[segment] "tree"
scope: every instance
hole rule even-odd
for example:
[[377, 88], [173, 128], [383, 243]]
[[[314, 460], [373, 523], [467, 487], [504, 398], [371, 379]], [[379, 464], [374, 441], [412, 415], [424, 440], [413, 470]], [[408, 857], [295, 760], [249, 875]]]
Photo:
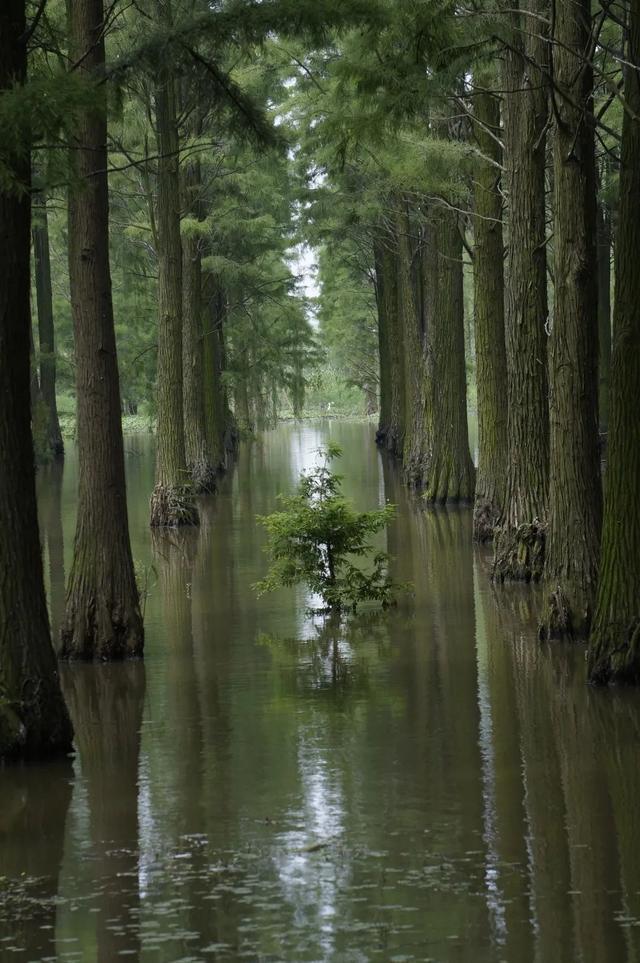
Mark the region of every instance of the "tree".
[[[170, 52], [166, 51], [158, 67], [155, 82], [155, 115], [158, 151], [157, 229], [158, 277], [157, 441], [155, 486], [151, 498], [151, 525], [155, 527], [172, 527], [199, 523], [189, 474], [187, 470], [183, 411], [182, 252], [180, 232], [180, 188], [179, 159], [180, 143], [177, 122], [176, 81], [170, 65]], [[171, 0], [157, 0], [158, 20], [169, 30], [173, 27]]]
[[269, 536], [268, 551], [272, 563], [269, 573], [257, 586], [260, 594], [285, 586], [305, 583], [313, 593], [319, 595], [329, 611], [338, 612], [348, 606], [354, 611], [361, 602], [376, 601], [386, 608], [392, 603], [396, 586], [388, 576], [388, 555], [380, 551], [373, 556], [373, 569], [367, 573], [352, 563], [350, 557], [364, 558], [373, 550], [368, 538], [384, 528], [395, 512], [395, 506], [388, 505], [383, 510], [357, 513], [349, 506], [340, 492], [341, 479], [330, 470], [330, 462], [341, 454], [339, 446], [331, 445], [319, 450], [323, 463], [301, 476], [296, 493], [291, 496], [280, 496], [282, 511], [259, 519], [265, 527]]
[[39, 381], [40, 395], [46, 411], [46, 447], [53, 458], [63, 456], [64, 448], [57, 407], [56, 390], [56, 357], [49, 238], [47, 206], [46, 194], [40, 192], [34, 195], [35, 203], [35, 215], [33, 219], [32, 228], [37, 304], [39, 344]]
[[[0, 294], [0, 449], [4, 453], [0, 482], [0, 668], [0, 758], [64, 753], [70, 750], [73, 732], [61, 691], [50, 635], [44, 588], [37, 518], [30, 399], [30, 148], [27, 130], [18, 133], [14, 124], [11, 135], [4, 129], [0, 143]], [[0, 99], [25, 85], [27, 64], [25, 0], [9, 0], [0, 7]]]
[[546, 325], [548, 321], [545, 213], [545, 151], [548, 111], [546, 78], [543, 71], [548, 59], [544, 29], [529, 30], [529, 21], [544, 24], [546, 9], [545, 0], [527, 0], [506, 17], [511, 28], [504, 57], [504, 129], [506, 180], [509, 220], [505, 329], [507, 361], [508, 453], [505, 500], [496, 535], [493, 575], [495, 579], [540, 580], [544, 564], [544, 536], [548, 491], [549, 433]]
[[[474, 511], [474, 537], [480, 541], [492, 540], [495, 527], [503, 509], [505, 472], [508, 461], [507, 434], [507, 405], [505, 401], [505, 387], [507, 379], [504, 314], [504, 273], [503, 202], [501, 194], [502, 150], [500, 139], [500, 101], [489, 89], [474, 92], [474, 133], [479, 152], [474, 179], [474, 261], [474, 303], [479, 460], [477, 472]], [[486, 79], [481, 75], [479, 84]]]
[[638, 502], [640, 487], [640, 420], [637, 415], [640, 392], [640, 274], [636, 261], [640, 243], [640, 0], [631, 0], [629, 7], [629, 24], [624, 91], [625, 107], [623, 121], [619, 217], [616, 248], [616, 294], [614, 310], [614, 340], [611, 371], [611, 403], [602, 548], [596, 607], [591, 631], [588, 658], [589, 678], [595, 682], [640, 682], [640, 514]]
[[587, 56], [591, 41], [591, 6], [589, 0], [575, 0], [570, 4], [558, 6], [553, 22], [554, 138], [554, 294], [554, 313], [549, 352], [550, 400], [550, 468], [549, 509], [544, 576], [547, 584], [542, 633], [547, 636], [588, 635], [595, 599], [599, 555], [602, 506], [598, 436], [598, 362], [596, 186], [593, 116], [593, 74]]
[[69, 6], [70, 55], [94, 86], [94, 99], [79, 110], [73, 147], [77, 182], [69, 189], [69, 270], [75, 345], [77, 408], [77, 435], [80, 467], [74, 555], [67, 590], [66, 614], [62, 630], [62, 658], [114, 660], [142, 655], [143, 629], [129, 537], [119, 383], [109, 260], [109, 207], [107, 173], [107, 133], [106, 98], [100, 75], [105, 63], [103, 0], [78, 0]]

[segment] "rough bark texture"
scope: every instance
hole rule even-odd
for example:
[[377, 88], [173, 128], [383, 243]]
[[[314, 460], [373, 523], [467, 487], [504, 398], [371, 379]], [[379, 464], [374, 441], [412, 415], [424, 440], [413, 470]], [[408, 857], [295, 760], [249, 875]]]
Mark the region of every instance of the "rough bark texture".
[[[69, 192], [69, 272], [75, 348], [79, 471], [78, 506], [73, 560], [67, 588], [66, 612], [62, 630], [61, 658], [115, 660], [143, 654], [143, 628], [129, 537], [120, 396], [109, 260], [109, 210], [107, 173], [107, 130], [104, 88], [96, 85], [92, 106], [80, 111], [76, 124], [75, 173], [80, 183]], [[75, 0], [69, 7], [70, 54], [88, 74], [97, 74], [104, 66], [103, 0]]]
[[426, 500], [433, 503], [471, 502], [474, 496], [475, 472], [469, 449], [467, 410], [464, 323], [462, 241], [456, 212], [443, 206], [436, 206], [431, 213], [437, 280], [434, 286], [432, 317], [428, 321], [427, 371], [429, 382], [431, 417], [430, 455], [425, 493]]
[[[158, 145], [157, 223], [158, 273], [157, 445], [155, 487], [151, 499], [151, 525], [157, 527], [172, 527], [198, 523], [198, 514], [186, 462], [183, 409], [182, 336], [182, 252], [180, 232], [180, 211], [179, 142], [176, 118], [175, 83], [166, 65], [159, 71], [155, 91], [155, 107]], [[169, 2], [159, 5], [158, 11], [164, 24], [171, 28], [171, 12]]]
[[476, 167], [474, 188], [474, 278], [475, 331], [479, 456], [476, 483], [473, 530], [476, 540], [485, 541], [493, 538], [493, 532], [504, 506], [505, 473], [508, 462], [507, 435], [507, 406], [506, 399], [507, 371], [504, 316], [504, 252], [502, 218], [503, 203], [500, 190], [502, 153], [500, 145], [500, 101], [489, 93], [483, 92], [474, 97], [475, 117], [475, 136], [481, 156]]
[[538, 31], [530, 31], [526, 24], [541, 22], [547, 13], [544, 0], [530, 0], [512, 15], [514, 29], [511, 47], [505, 53], [504, 82], [504, 140], [509, 219], [505, 321], [507, 363], [508, 445], [509, 457], [506, 479], [505, 503], [496, 533], [493, 575], [495, 579], [539, 580], [543, 572], [548, 483], [549, 439], [546, 323], [548, 319], [546, 262], [545, 201], [545, 133], [547, 121], [546, 79], [533, 65], [547, 63], [547, 44]]
[[638, 497], [640, 490], [640, 420], [638, 416], [638, 399], [640, 395], [640, 272], [637, 267], [640, 247], [640, 67], [640, 0], [632, 0], [630, 6], [628, 62], [634, 65], [626, 71], [624, 95], [630, 110], [624, 113], [620, 192], [620, 213], [616, 247], [616, 293], [614, 313], [614, 343], [611, 373], [611, 406], [601, 564], [596, 607], [588, 658], [590, 680], [640, 683], [640, 508]]
[[[213, 493], [216, 489], [216, 471], [209, 454], [205, 422], [202, 281], [200, 238], [190, 231], [182, 236], [182, 295], [183, 317], [183, 399], [186, 461], [196, 493]], [[186, 169], [183, 176], [184, 208], [191, 218], [197, 218], [201, 186], [200, 165], [196, 159]]]
[[[67, 752], [71, 747], [73, 732], [60, 688], [55, 657], [51, 642], [45, 596], [38, 529], [33, 452], [30, 419], [30, 204], [28, 190], [30, 175], [27, 145], [22, 144], [16, 154], [7, 153], [4, 157], [22, 190], [9, 193], [0, 190], [0, 385], [0, 450], [3, 459], [0, 474], [0, 681], [0, 759]], [[7, 0], [0, 7], [0, 90], [24, 81], [26, 73], [26, 46], [18, 40], [25, 31], [24, 0]]]
[[38, 321], [40, 374], [40, 395], [45, 406], [46, 416], [46, 444], [53, 458], [63, 456], [64, 448], [58, 414], [56, 396], [56, 358], [49, 239], [46, 196], [38, 192], [34, 197], [35, 209], [32, 229]]
[[611, 321], [611, 215], [606, 205], [601, 201], [598, 205], [597, 220], [598, 269], [598, 329], [599, 351], [599, 420], [601, 432], [606, 433], [608, 429], [609, 415], [610, 375], [612, 342]]
[[540, 633], [546, 637], [584, 636], [588, 633], [595, 603], [602, 514], [602, 498], [598, 441], [598, 353], [595, 144], [593, 126], [587, 119], [592, 113], [593, 76], [587, 61], [591, 34], [591, 0], [575, 0], [570, 4], [557, 4], [554, 20], [553, 75], [555, 84], [554, 191], [555, 310], [549, 350], [550, 410], [550, 457], [549, 508], [545, 564], [545, 607]]

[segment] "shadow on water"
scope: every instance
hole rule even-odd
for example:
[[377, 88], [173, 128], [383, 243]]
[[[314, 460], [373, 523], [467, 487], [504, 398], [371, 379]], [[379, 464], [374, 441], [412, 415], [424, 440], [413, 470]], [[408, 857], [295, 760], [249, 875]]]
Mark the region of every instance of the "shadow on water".
[[[281, 428], [247, 445], [216, 497], [201, 500], [201, 530], [150, 537], [146, 520], [154, 457], [150, 439], [131, 440], [128, 467], [134, 556], [154, 572], [147, 601], [145, 665], [65, 667], [64, 681], [76, 727], [78, 753], [73, 766], [0, 770], [0, 959], [116, 960], [128, 955], [145, 963], [204, 960], [345, 961], [435, 960], [444, 963], [635, 963], [640, 958], [639, 693], [591, 690], [585, 684], [583, 647], [539, 645], [535, 636], [540, 592], [528, 586], [492, 587], [488, 552], [472, 545], [470, 510], [430, 510], [405, 490], [399, 471], [376, 451], [371, 425], [325, 421]], [[255, 516], [276, 510], [278, 492], [290, 491], [328, 438], [341, 444], [345, 494], [362, 510], [395, 501], [398, 516], [375, 544], [393, 555], [393, 577], [414, 587], [390, 613], [338, 625], [308, 617], [311, 600], [303, 587], [257, 598], [253, 586], [265, 573], [264, 534]], [[63, 602], [62, 528], [70, 546], [76, 466], [70, 451], [63, 476], [39, 476], [41, 521], [53, 622]]]

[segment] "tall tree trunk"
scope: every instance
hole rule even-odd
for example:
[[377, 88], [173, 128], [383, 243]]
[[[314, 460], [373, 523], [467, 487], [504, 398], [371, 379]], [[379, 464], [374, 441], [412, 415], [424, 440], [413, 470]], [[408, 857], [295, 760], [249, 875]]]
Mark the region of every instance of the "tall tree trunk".
[[[176, 95], [174, 79], [168, 66], [164, 65], [159, 71], [155, 91], [155, 107], [159, 158], [158, 163], [157, 207], [158, 285], [157, 438], [155, 487], [151, 499], [151, 525], [155, 527], [172, 527], [198, 523], [198, 514], [186, 462], [183, 403], [182, 298], [182, 250], [180, 232], [180, 201], [179, 140], [176, 116]], [[159, 18], [169, 29], [172, 24], [170, 4], [167, 0], [158, 5]]]
[[418, 246], [414, 237], [417, 232], [410, 221], [408, 201], [402, 199], [396, 222], [396, 229], [398, 249], [397, 266], [397, 315], [402, 334], [402, 347], [403, 369], [401, 373], [404, 387], [404, 432], [402, 453], [405, 482], [412, 487], [421, 487], [423, 480], [424, 450], [427, 436], [425, 430], [426, 382], [423, 319], [418, 304], [417, 292], [414, 277], [418, 255]]
[[640, 239], [640, 0], [630, 0], [628, 67], [626, 73], [624, 95], [628, 108], [624, 113], [622, 143], [619, 222], [616, 247], [616, 294], [614, 312], [614, 342], [611, 372], [611, 411], [606, 480], [602, 554], [596, 606], [588, 657], [589, 674], [592, 681], [640, 682], [640, 503], [640, 420], [638, 416], [638, 399], [640, 395], [640, 272], [637, 267]]
[[[105, 86], [96, 83], [90, 104], [77, 115], [74, 157], [79, 186], [69, 190], [68, 214], [70, 287], [75, 345], [79, 472], [78, 505], [73, 560], [67, 588], [66, 611], [62, 631], [61, 658], [114, 660], [142, 655], [143, 628], [129, 537], [119, 381], [109, 262], [109, 208], [107, 170], [107, 123]], [[99, 77], [105, 58], [103, 0], [76, 0], [69, 4], [70, 55], [89, 79]]]
[[204, 279], [203, 290], [204, 309], [203, 315], [204, 412], [207, 443], [211, 461], [217, 473], [223, 472], [226, 467], [226, 455], [225, 436], [228, 406], [223, 383], [224, 353], [223, 328], [226, 305], [224, 290], [211, 273], [207, 272]]
[[[44, 755], [70, 751], [73, 733], [60, 688], [54, 651], [51, 642], [45, 596], [37, 517], [30, 398], [30, 180], [29, 145], [21, 143], [13, 154], [6, 144], [4, 161], [22, 189], [0, 188], [0, 387], [0, 449], [3, 458], [0, 473], [0, 702], [0, 757]], [[25, 82], [28, 52], [23, 37], [26, 27], [24, 0], [6, 0], [0, 7], [0, 91]]]
[[398, 308], [398, 283], [399, 267], [398, 240], [394, 232], [389, 231], [385, 234], [381, 251], [383, 283], [382, 296], [384, 301], [383, 310], [387, 328], [387, 341], [389, 348], [389, 422], [385, 440], [385, 446], [387, 450], [398, 457], [402, 455], [405, 428], [404, 423], [404, 396], [405, 392], [403, 339]]
[[474, 97], [475, 117], [475, 136], [481, 156], [478, 161], [475, 177], [474, 200], [474, 287], [477, 402], [479, 453], [473, 523], [474, 537], [480, 541], [490, 540], [504, 506], [504, 481], [508, 463], [506, 386], [507, 378], [504, 314], [504, 254], [502, 216], [503, 203], [500, 189], [502, 154], [500, 143], [500, 104], [498, 98], [487, 92], [481, 92]]
[[591, 15], [590, 0], [574, 0], [569, 4], [557, 4], [554, 20], [553, 65], [555, 107], [554, 170], [554, 200], [555, 306], [549, 353], [550, 405], [550, 463], [549, 514], [544, 575], [547, 583], [541, 633], [547, 637], [588, 635], [595, 600], [602, 514], [602, 497], [598, 440], [598, 345], [595, 146], [593, 126], [589, 119], [593, 112], [593, 79], [590, 65]]
[[37, 302], [40, 366], [40, 394], [46, 409], [47, 421], [46, 442], [53, 457], [61, 457], [65, 451], [59, 421], [56, 396], [56, 364], [54, 323], [47, 204], [46, 196], [39, 191], [35, 194], [36, 212], [32, 225], [32, 232], [35, 268], [35, 281]]
[[430, 454], [425, 495], [428, 501], [434, 503], [469, 502], [473, 500], [475, 485], [475, 471], [469, 448], [465, 361], [462, 241], [456, 212], [442, 205], [436, 205], [432, 210], [434, 257], [437, 278], [431, 298], [432, 315], [427, 322], [428, 390], [430, 394], [431, 422]]
[[546, 325], [548, 321], [545, 213], [545, 135], [548, 109], [545, 77], [534, 65], [545, 65], [547, 58], [547, 41], [540, 35], [543, 29], [529, 30], [530, 23], [542, 23], [547, 11], [545, 0], [528, 0], [512, 15], [513, 33], [511, 46], [505, 53], [504, 82], [504, 139], [509, 218], [505, 315], [508, 420], [507, 435], [509, 456], [504, 508], [497, 528], [493, 572], [494, 579], [539, 580], [543, 573], [548, 484], [549, 435]]
[[606, 204], [601, 201], [598, 205], [597, 215], [598, 285], [598, 329], [599, 351], [599, 418], [600, 430], [605, 433], [608, 431], [611, 358], [612, 342], [611, 321], [611, 214]]
[[391, 417], [391, 367], [390, 320], [388, 316], [388, 300], [386, 290], [387, 285], [393, 284], [393, 280], [386, 275], [385, 266], [388, 262], [385, 253], [384, 235], [374, 238], [373, 248], [375, 271], [375, 290], [378, 324], [379, 378], [380, 389], [379, 420], [376, 441], [379, 446], [386, 447], [390, 429]]
[[[195, 491], [199, 493], [213, 493], [216, 489], [216, 471], [210, 457], [205, 418], [202, 277], [200, 239], [196, 233], [189, 231], [182, 236], [182, 254], [183, 350], [183, 395], [186, 460]], [[196, 220], [201, 206], [199, 196], [201, 189], [200, 164], [196, 159], [186, 167], [183, 177], [185, 211]]]

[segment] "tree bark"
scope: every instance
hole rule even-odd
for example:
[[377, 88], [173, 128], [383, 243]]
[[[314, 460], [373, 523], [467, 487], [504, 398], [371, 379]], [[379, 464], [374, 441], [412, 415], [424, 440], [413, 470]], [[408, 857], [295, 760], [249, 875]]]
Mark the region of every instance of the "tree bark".
[[226, 301], [224, 289], [210, 272], [205, 275], [203, 289], [206, 308], [203, 313], [204, 406], [206, 435], [211, 461], [217, 473], [225, 472], [227, 450], [225, 442], [225, 435], [227, 428], [228, 406], [223, 380], [224, 354], [223, 328], [226, 309]]
[[575, 0], [570, 4], [557, 4], [554, 20], [553, 67], [555, 108], [554, 167], [554, 257], [555, 305], [549, 352], [550, 406], [550, 464], [549, 509], [544, 577], [547, 582], [541, 632], [544, 637], [587, 636], [595, 601], [602, 515], [602, 496], [598, 439], [598, 345], [595, 149], [593, 124], [587, 119], [593, 114], [593, 77], [590, 65], [591, 17], [590, 0]]
[[[183, 349], [183, 395], [186, 461], [196, 493], [204, 494], [216, 491], [216, 471], [209, 452], [205, 418], [202, 277], [200, 238], [189, 231], [182, 236], [182, 255]], [[185, 210], [193, 218], [197, 218], [200, 206], [201, 179], [199, 162], [196, 160], [189, 164], [183, 176]]]
[[505, 327], [507, 366], [507, 434], [509, 458], [506, 476], [505, 504], [496, 533], [493, 579], [540, 580], [543, 570], [548, 486], [549, 438], [547, 354], [547, 293], [545, 203], [545, 137], [548, 109], [545, 77], [536, 66], [547, 62], [547, 42], [539, 30], [529, 30], [530, 22], [542, 23], [547, 11], [545, 0], [528, 0], [512, 15], [513, 37], [505, 56], [504, 79], [504, 132], [506, 179], [509, 217]]
[[[68, 216], [70, 288], [75, 346], [79, 471], [78, 504], [73, 560], [68, 583], [61, 651], [61, 658], [115, 660], [143, 655], [143, 628], [129, 537], [120, 394], [109, 259], [109, 208], [107, 170], [107, 124], [105, 87], [96, 83], [91, 104], [78, 113], [74, 148], [75, 173], [80, 183], [69, 190]], [[97, 79], [105, 63], [103, 0], [75, 0], [69, 7], [70, 57], [90, 79]]]
[[[16, 181], [16, 189], [0, 188], [0, 398], [0, 450], [4, 455], [0, 477], [0, 692], [0, 759], [69, 752], [74, 735], [61, 691], [51, 639], [45, 597], [37, 517], [30, 397], [30, 174], [29, 145], [21, 143], [14, 152], [5, 144], [5, 161]], [[0, 91], [25, 82], [27, 62], [26, 45], [22, 39], [26, 26], [24, 0], [7, 0], [0, 7]]]
[[54, 323], [47, 204], [46, 195], [37, 192], [34, 198], [36, 205], [36, 215], [32, 224], [32, 233], [35, 269], [35, 282], [37, 302], [39, 345], [40, 377], [40, 395], [45, 406], [47, 419], [46, 444], [53, 458], [64, 455], [64, 446], [59, 421], [56, 396], [56, 364]]
[[[198, 514], [186, 462], [183, 404], [182, 293], [182, 250], [180, 232], [180, 208], [179, 143], [176, 115], [175, 81], [167, 64], [159, 69], [155, 90], [155, 107], [158, 147], [157, 222], [158, 277], [157, 441], [155, 486], [151, 499], [151, 525], [155, 527], [173, 527], [198, 523]], [[169, 29], [172, 24], [170, 2], [157, 5], [159, 18]]]
[[432, 312], [427, 321], [427, 373], [430, 411], [430, 448], [425, 493], [426, 500], [433, 503], [467, 503], [473, 500], [475, 485], [475, 471], [469, 448], [465, 361], [462, 241], [456, 212], [443, 205], [436, 205], [431, 212], [436, 279], [431, 296]]
[[380, 392], [378, 429], [376, 435], [376, 442], [381, 447], [386, 448], [390, 430], [391, 420], [391, 380], [392, 374], [391, 367], [390, 320], [388, 316], [386, 285], [393, 284], [393, 280], [384, 269], [387, 261], [384, 244], [384, 236], [375, 238], [373, 246], [375, 273], [375, 290], [378, 324], [379, 378]]
[[598, 329], [599, 351], [599, 420], [601, 432], [606, 433], [608, 429], [611, 358], [612, 342], [611, 321], [611, 215], [605, 202], [600, 202], [597, 209], [598, 289]]
[[506, 391], [507, 383], [504, 306], [504, 282], [503, 205], [500, 188], [502, 156], [500, 144], [500, 101], [487, 91], [474, 96], [475, 116], [475, 136], [480, 154], [475, 175], [474, 196], [474, 291], [476, 366], [479, 455], [476, 484], [473, 530], [477, 541], [486, 541], [493, 538], [493, 532], [504, 507], [505, 472], [508, 464]]
[[394, 232], [389, 231], [384, 237], [382, 253], [382, 272], [384, 279], [382, 294], [384, 301], [383, 311], [387, 327], [387, 339], [389, 347], [389, 425], [385, 440], [385, 448], [399, 458], [402, 454], [405, 430], [404, 405], [405, 390], [403, 337], [398, 308], [398, 285], [399, 265], [398, 240]]
[[640, 71], [640, 0], [631, 0], [629, 11], [629, 45], [624, 95], [628, 109], [624, 112], [622, 140], [619, 223], [616, 246], [616, 294], [614, 310], [614, 342], [611, 371], [611, 406], [601, 563], [596, 606], [588, 656], [589, 677], [593, 682], [640, 682], [640, 506], [637, 498], [640, 487], [640, 421], [638, 417], [638, 399], [640, 395], [640, 274], [637, 257], [640, 246]]

